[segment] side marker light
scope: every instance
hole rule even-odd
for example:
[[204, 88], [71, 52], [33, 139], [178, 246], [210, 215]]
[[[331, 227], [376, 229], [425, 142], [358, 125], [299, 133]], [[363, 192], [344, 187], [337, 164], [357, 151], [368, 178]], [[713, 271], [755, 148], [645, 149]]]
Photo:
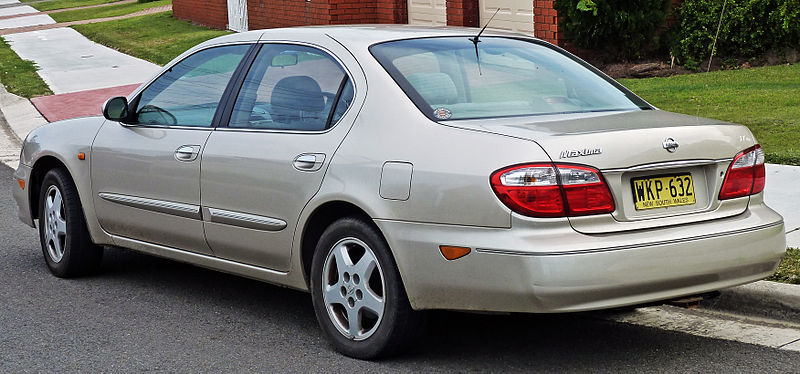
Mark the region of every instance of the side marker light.
[[471, 249], [467, 247], [449, 246], [445, 246], [443, 245], [439, 247], [442, 254], [447, 260], [455, 260], [459, 258], [463, 257], [467, 255], [471, 252]]
[[85, 153], [81, 152], [79, 154], [78, 152], [77, 158], [80, 160], [85, 160]]
[[25, 180], [21, 179], [18, 179], [18, 183], [20, 187], [20, 188], [24, 190], [25, 188]]

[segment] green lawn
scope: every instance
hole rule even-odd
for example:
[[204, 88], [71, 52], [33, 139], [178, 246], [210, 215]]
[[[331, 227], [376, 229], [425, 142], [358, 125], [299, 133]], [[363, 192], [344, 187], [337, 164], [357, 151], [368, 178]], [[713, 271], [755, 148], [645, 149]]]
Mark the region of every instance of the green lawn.
[[619, 81], [652, 104], [664, 110], [718, 119], [742, 124], [749, 127], [765, 150], [768, 162], [800, 165], [800, 63], [789, 66], [785, 65], [684, 75], [664, 78], [632, 79], [623, 79]]
[[57, 22], [63, 22], [110, 17], [125, 15], [150, 8], [167, 5], [171, 4], [171, 0], [160, 0], [146, 3], [129, 3], [105, 6], [101, 7], [75, 10], [70, 10], [51, 14], [51, 17]]
[[160, 65], [164, 65], [175, 57], [196, 44], [212, 38], [230, 33], [231, 32], [216, 30], [191, 24], [189, 21], [179, 20], [172, 17], [172, 12], [165, 12], [156, 14], [134, 17], [120, 20], [73, 26], [72, 27], [93, 41], [110, 47], [131, 55], [153, 62]]
[[789, 248], [777, 271], [774, 275], [767, 279], [768, 280], [786, 283], [796, 284], [800, 284], [800, 249], [794, 248]]
[[36, 72], [39, 68], [32, 62], [27, 60], [23, 60], [11, 49], [9, 45], [4, 39], [0, 37], [0, 81], [6, 88], [10, 92], [17, 95], [28, 98], [36, 96], [48, 95], [52, 94], [49, 88]]
[[121, 0], [56, 0], [52, 1], [49, 1], [31, 4], [32, 7], [40, 11], [44, 11], [77, 7], [102, 4], [116, 2]]

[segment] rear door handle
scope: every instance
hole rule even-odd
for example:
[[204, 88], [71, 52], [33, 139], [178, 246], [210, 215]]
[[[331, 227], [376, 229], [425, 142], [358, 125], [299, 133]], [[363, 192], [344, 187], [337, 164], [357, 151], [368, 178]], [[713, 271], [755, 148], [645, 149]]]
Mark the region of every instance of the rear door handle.
[[176, 150], [174, 154], [176, 160], [184, 162], [189, 162], [194, 161], [197, 157], [199, 153], [200, 147], [199, 145], [183, 145]]
[[303, 171], [316, 171], [320, 169], [324, 162], [325, 158], [325, 154], [319, 153], [305, 153], [307, 154], [302, 154], [296, 157], [293, 162], [293, 166], [298, 170]]

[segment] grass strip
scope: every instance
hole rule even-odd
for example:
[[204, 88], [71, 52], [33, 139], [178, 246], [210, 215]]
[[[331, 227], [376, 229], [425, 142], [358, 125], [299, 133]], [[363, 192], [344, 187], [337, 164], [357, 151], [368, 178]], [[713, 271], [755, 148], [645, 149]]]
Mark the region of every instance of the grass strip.
[[718, 119], [748, 126], [765, 150], [767, 162], [800, 165], [800, 64], [795, 64], [684, 75], [662, 78], [634, 79], [623, 79], [619, 81], [649, 102], [663, 110]]
[[171, 0], [160, 0], [146, 3], [129, 3], [105, 6], [94, 8], [71, 10], [55, 13], [49, 15], [57, 22], [64, 22], [120, 16], [129, 14], [155, 7], [163, 6], [171, 4]]
[[45, 11], [78, 7], [85, 6], [96, 5], [116, 2], [122, 0], [52, 0], [54, 1], [49, 1], [31, 4], [30, 6], [40, 11]]
[[38, 68], [34, 62], [22, 59], [13, 51], [8, 43], [0, 36], [0, 81], [6, 88], [11, 93], [27, 98], [45, 95], [51, 95], [52, 92], [48, 86], [37, 73]]
[[195, 25], [188, 21], [179, 20], [172, 17], [172, 11], [119, 20], [72, 26], [72, 27], [91, 40], [133, 56], [159, 64], [163, 65], [194, 45], [212, 38], [231, 33], [227, 31], [216, 30], [201, 26]]
[[786, 254], [780, 264], [776, 273], [766, 280], [794, 284], [800, 284], [800, 249], [794, 248], [788, 248]]

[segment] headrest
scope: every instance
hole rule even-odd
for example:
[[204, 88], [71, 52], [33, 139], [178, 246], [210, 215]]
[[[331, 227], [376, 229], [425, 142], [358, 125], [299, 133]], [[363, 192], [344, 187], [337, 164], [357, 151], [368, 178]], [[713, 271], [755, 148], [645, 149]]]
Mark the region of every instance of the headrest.
[[277, 82], [272, 92], [270, 106], [284, 110], [311, 112], [322, 112], [325, 108], [325, 103], [323, 94], [319, 85], [313, 78], [306, 76], [294, 76], [284, 78]]
[[417, 92], [430, 104], [446, 104], [451, 103], [459, 96], [455, 85], [451, 77], [447, 74], [438, 72], [440, 73], [417, 73], [408, 75], [407, 79]]

